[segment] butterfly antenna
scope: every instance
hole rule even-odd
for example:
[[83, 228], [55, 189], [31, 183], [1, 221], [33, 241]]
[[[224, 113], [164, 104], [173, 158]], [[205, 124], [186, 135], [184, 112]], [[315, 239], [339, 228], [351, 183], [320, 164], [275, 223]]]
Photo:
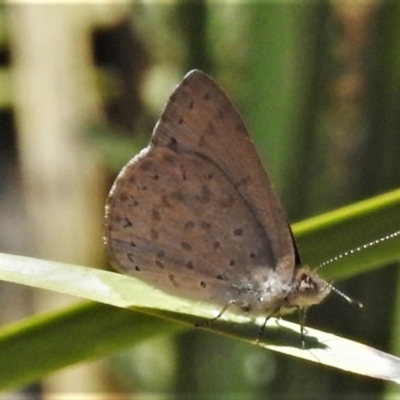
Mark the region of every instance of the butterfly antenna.
[[400, 230], [399, 230], [370, 242], [355, 248], [345, 252], [325, 261], [318, 266], [314, 271], [316, 271], [327, 265], [337, 261], [345, 257], [352, 255], [361, 251], [379, 244], [383, 242], [394, 238], [400, 235]]
[[[399, 230], [392, 233], [360, 246], [345, 252], [325, 261], [318, 266], [314, 271], [315, 272], [325, 266], [341, 259], [348, 256], [352, 255], [361, 251], [379, 244], [383, 242], [394, 238], [400, 235], [400, 230]], [[347, 301], [351, 304], [362, 308], [363, 304], [353, 299], [346, 295], [328, 282], [324, 281], [332, 291], [336, 293]]]
[[360, 308], [363, 308], [363, 304], [360, 302], [356, 300], [351, 298], [332, 285], [332, 284], [323, 280], [328, 286], [331, 290], [343, 298], [349, 303], [354, 306], [356, 306]]

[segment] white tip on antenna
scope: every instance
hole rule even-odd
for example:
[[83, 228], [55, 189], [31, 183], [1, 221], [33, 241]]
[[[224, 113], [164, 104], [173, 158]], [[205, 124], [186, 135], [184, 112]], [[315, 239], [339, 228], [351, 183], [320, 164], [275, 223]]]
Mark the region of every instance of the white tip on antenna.
[[328, 283], [328, 284], [332, 291], [336, 293], [343, 298], [349, 303], [360, 308], [363, 308], [363, 304], [360, 302], [349, 297], [332, 285], [333, 284]]

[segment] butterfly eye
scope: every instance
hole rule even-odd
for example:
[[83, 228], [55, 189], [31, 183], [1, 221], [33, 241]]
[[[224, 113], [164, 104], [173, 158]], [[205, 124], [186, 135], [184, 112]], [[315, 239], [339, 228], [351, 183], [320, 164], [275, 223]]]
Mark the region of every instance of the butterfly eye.
[[304, 273], [303, 273], [300, 278], [300, 281], [303, 282], [308, 283], [309, 281], [310, 280], [308, 275]]
[[306, 273], [302, 273], [300, 277], [299, 286], [300, 291], [304, 292], [315, 291], [316, 287], [315, 281], [307, 274]]

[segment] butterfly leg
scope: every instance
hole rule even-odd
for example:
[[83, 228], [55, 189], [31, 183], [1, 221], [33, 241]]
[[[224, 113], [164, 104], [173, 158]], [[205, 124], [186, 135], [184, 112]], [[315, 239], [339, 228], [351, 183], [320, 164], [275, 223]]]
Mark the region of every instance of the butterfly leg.
[[197, 323], [194, 325], [196, 328], [200, 327], [204, 327], [209, 325], [211, 324], [220, 318], [223, 314], [231, 305], [235, 304], [235, 300], [231, 300], [230, 302], [226, 304], [218, 314], [217, 316], [199, 323]]
[[258, 344], [259, 344], [260, 341], [265, 330], [266, 325], [269, 319], [278, 313], [281, 308], [282, 307], [279, 307], [268, 316], [265, 319], [262, 325], [259, 330], [257, 339], [256, 339], [255, 343]]
[[304, 351], [305, 347], [305, 327], [306, 313], [307, 309], [305, 308], [301, 308], [299, 309], [300, 315], [300, 324], [301, 342], [302, 348]]

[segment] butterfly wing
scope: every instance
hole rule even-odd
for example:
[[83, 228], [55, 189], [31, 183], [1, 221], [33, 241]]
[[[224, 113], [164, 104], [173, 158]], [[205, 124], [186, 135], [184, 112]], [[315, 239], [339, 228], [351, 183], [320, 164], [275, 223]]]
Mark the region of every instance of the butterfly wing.
[[236, 287], [266, 281], [273, 270], [278, 274], [283, 289], [291, 281], [295, 264], [295, 251], [289, 226], [240, 116], [225, 94], [212, 80], [200, 71], [191, 71], [171, 96], [155, 129], [150, 144], [122, 170], [113, 187], [107, 204], [106, 221], [106, 241], [112, 262], [116, 267], [169, 291], [207, 300], [229, 301]]
[[250, 137], [238, 112], [222, 90], [206, 75], [200, 71], [195, 70], [190, 72], [172, 95], [165, 108], [162, 116], [155, 129], [152, 140], [154, 146], [174, 147], [189, 152], [193, 152], [211, 160], [220, 168], [245, 201], [255, 218], [261, 225], [268, 238], [273, 253], [274, 263], [284, 281], [290, 281], [292, 277], [294, 264], [294, 247], [291, 233], [282, 208], [263, 167]]

